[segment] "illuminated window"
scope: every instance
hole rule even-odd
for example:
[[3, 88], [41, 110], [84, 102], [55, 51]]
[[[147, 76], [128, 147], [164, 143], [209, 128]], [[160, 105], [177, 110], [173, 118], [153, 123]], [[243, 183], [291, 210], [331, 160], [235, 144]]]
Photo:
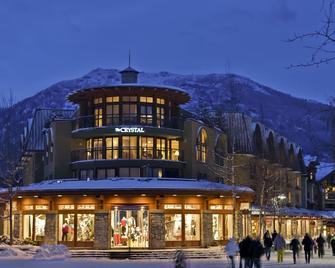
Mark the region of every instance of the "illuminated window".
[[153, 103], [153, 97], [147, 97], [141, 96], [140, 98], [140, 102], [143, 103]]
[[199, 241], [200, 239], [200, 214], [185, 214], [185, 240], [188, 241]]
[[109, 137], [111, 138], [106, 138], [106, 159], [118, 159], [119, 157], [119, 152], [118, 154], [119, 146], [119, 137]]
[[180, 152], [179, 145], [179, 141], [177, 140], [170, 140], [169, 143], [170, 143], [169, 154], [169, 160], [178, 161], [179, 161]]
[[221, 205], [210, 205], [210, 209], [213, 210], [222, 210], [223, 208], [223, 206]]
[[102, 151], [103, 147], [103, 142], [102, 138], [98, 138], [100, 139], [93, 139], [93, 158], [96, 159], [102, 159], [103, 157]]
[[248, 203], [241, 203], [240, 206], [240, 210], [249, 210], [250, 208], [250, 204]]
[[301, 183], [299, 175], [297, 178], [296, 176], [296, 187], [300, 187]]
[[225, 239], [227, 240], [233, 237], [233, 224], [234, 226], [233, 220], [233, 216], [232, 214], [229, 214], [225, 215]]
[[103, 109], [101, 108], [96, 108], [94, 109], [95, 121], [95, 127], [99, 127], [103, 126]]
[[137, 159], [137, 137], [135, 136], [122, 136], [122, 158], [125, 159]]
[[95, 205], [93, 204], [81, 204], [77, 206], [77, 209], [80, 210], [93, 210], [95, 209]]
[[89, 160], [93, 158], [92, 155], [92, 141], [93, 140], [90, 139], [86, 140], [86, 159]]
[[24, 208], [22, 209], [27, 210], [33, 210], [33, 205], [26, 205], [22, 207]]
[[77, 214], [77, 241], [93, 241], [94, 239], [94, 214]]
[[75, 214], [59, 214], [59, 218], [58, 237], [59, 241], [73, 241], [74, 239], [74, 234], [75, 226], [74, 228], [75, 220]]
[[44, 214], [36, 214], [35, 217], [35, 241], [43, 241], [44, 239], [45, 233], [46, 215]]
[[153, 109], [152, 105], [141, 105], [140, 108], [140, 123], [143, 124], [152, 125], [153, 121]]
[[103, 103], [103, 99], [100, 97], [98, 98], [94, 98], [94, 104], [102, 104]]
[[233, 205], [224, 205], [224, 209], [227, 210], [233, 210]]
[[165, 111], [164, 107], [156, 107], [156, 109], [157, 113], [156, 111], [157, 120], [156, 118], [157, 122], [157, 126], [160, 127], [165, 125]]
[[107, 104], [106, 107], [106, 123], [108, 126], [117, 125], [119, 124], [119, 120], [120, 114], [119, 109], [119, 105], [118, 103], [116, 104]]
[[112, 103], [119, 102], [119, 96], [109, 96], [111, 97], [106, 97], [106, 102], [108, 103]]
[[180, 204], [164, 204], [164, 209], [170, 210], [181, 209], [182, 209], [182, 205]]
[[157, 104], [164, 105], [165, 104], [165, 100], [161, 98], [157, 98], [157, 102], [156, 100]]
[[156, 141], [156, 158], [159, 159], [166, 159], [166, 139], [162, 138], [157, 138]]
[[220, 214], [212, 214], [212, 224], [213, 239], [216, 240], [223, 240], [224, 238], [223, 221], [224, 215]]
[[123, 96], [122, 99], [123, 102], [137, 102], [137, 96]]
[[153, 159], [153, 138], [151, 137], [140, 137], [140, 150], [141, 159]]
[[72, 204], [65, 204], [63, 205], [59, 205], [58, 208], [60, 210], [74, 210], [74, 205]]
[[168, 241], [181, 241], [182, 239], [182, 214], [165, 214], [165, 240]]
[[48, 205], [36, 205], [35, 208], [37, 210], [48, 210]]
[[186, 210], [199, 210], [200, 209], [200, 205], [198, 204], [185, 204], [184, 207]]
[[207, 156], [207, 149], [208, 151], [207, 144], [207, 133], [205, 129], [203, 127], [200, 131], [199, 135], [198, 135], [196, 147], [197, 151], [196, 157], [198, 161], [205, 162], [206, 162]]

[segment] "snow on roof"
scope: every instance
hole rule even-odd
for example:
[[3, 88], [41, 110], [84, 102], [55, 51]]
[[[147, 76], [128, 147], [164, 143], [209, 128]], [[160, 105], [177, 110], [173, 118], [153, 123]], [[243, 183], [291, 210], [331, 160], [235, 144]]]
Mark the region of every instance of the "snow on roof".
[[316, 176], [316, 180], [319, 181], [321, 180], [334, 171], [335, 171], [335, 163], [320, 162], [320, 165], [317, 166]]
[[232, 191], [234, 188], [236, 192], [245, 192], [252, 193], [253, 191], [251, 188], [242, 186], [235, 186], [219, 183], [201, 180], [190, 179], [166, 178], [130, 177], [125, 178], [121, 177], [119, 178], [114, 178], [99, 180], [81, 180], [75, 179], [53, 180], [45, 181], [38, 183], [20, 187], [19, 192], [42, 191], [56, 191], [63, 190], [67, 191], [76, 190], [177, 190], [212, 191]]

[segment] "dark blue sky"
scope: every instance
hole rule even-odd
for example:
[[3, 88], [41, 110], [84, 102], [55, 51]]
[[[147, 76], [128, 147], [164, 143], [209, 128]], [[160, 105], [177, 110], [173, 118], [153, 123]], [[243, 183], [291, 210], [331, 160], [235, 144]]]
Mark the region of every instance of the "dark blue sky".
[[14, 90], [17, 100], [30, 96], [56, 82], [81, 76], [94, 68], [124, 68], [127, 64], [128, 47], [132, 50], [134, 66], [141, 71], [151, 72], [164, 71], [179, 73], [222, 73], [228, 71], [246, 76], [256, 81], [296, 96], [328, 102], [330, 96], [335, 95], [334, 76], [334, 65], [326, 65], [318, 68], [286, 69], [291, 63], [299, 63], [309, 59], [310, 51], [303, 48], [302, 44], [289, 44], [283, 41], [295, 33], [305, 32], [317, 28], [321, 23], [322, 17], [320, 12], [322, 0], [257, 0], [253, 1], [237, 0], [214, 0], [208, 1], [182, 0], [59, 0], [55, 1], [37, 0], [32, 1], [0, 0], [0, 89], [2, 93], [10, 89]]

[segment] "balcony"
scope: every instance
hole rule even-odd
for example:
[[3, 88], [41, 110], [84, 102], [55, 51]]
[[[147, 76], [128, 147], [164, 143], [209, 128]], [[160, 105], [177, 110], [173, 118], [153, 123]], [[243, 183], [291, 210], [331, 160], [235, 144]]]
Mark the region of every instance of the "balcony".
[[91, 160], [159, 160], [166, 161], [164, 160], [173, 161], [183, 161], [183, 154], [181, 150], [177, 149], [169, 149], [163, 150], [143, 148], [139, 146], [129, 147], [114, 147], [113, 148], [107, 147], [97, 147], [90, 149], [84, 148], [72, 151], [71, 154], [71, 161], [73, 162]]
[[86, 116], [80, 116], [76, 118], [72, 122], [72, 130], [87, 128], [112, 127], [123, 125], [136, 125], [147, 126], [151, 127], [164, 128], [181, 129], [182, 124], [180, 121], [180, 117], [172, 117], [168, 119], [158, 119], [154, 120], [153, 117], [149, 117], [144, 115], [125, 115], [119, 116], [108, 115], [104, 116], [104, 115], [99, 116], [91, 115]]

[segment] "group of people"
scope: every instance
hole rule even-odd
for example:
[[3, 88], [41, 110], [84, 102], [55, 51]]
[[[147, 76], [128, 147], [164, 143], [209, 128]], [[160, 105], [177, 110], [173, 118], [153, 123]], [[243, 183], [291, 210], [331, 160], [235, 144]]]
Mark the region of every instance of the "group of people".
[[259, 237], [252, 239], [249, 235], [238, 244], [232, 237], [228, 242], [225, 248], [226, 253], [230, 260], [233, 268], [235, 267], [234, 256], [240, 255], [240, 263], [239, 267], [251, 268], [253, 267], [257, 268], [261, 267], [261, 257], [265, 254], [266, 259], [270, 261], [272, 247], [277, 253], [277, 259], [278, 263], [283, 262], [284, 252], [287, 246], [292, 250], [293, 262], [295, 265], [301, 249], [304, 249], [306, 265], [310, 263], [311, 255], [313, 256], [313, 252], [318, 255], [319, 258], [323, 258], [325, 251], [325, 245], [328, 244], [328, 248], [332, 248], [333, 257], [335, 254], [335, 237], [329, 234], [326, 240], [321, 233], [317, 238], [313, 239], [307, 232], [301, 242], [299, 240], [295, 235], [288, 245], [282, 235], [274, 231], [271, 235], [269, 231], [266, 231], [263, 237], [263, 245]]

